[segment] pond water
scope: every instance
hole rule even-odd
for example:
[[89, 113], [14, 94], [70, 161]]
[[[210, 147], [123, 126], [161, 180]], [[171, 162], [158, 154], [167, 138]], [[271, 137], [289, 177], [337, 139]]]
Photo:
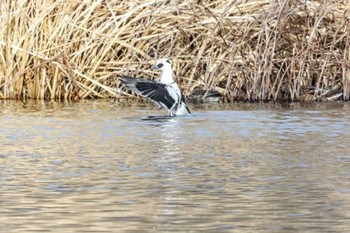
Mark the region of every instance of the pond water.
[[338, 103], [282, 106], [278, 104], [244, 104], [191, 106], [194, 113], [188, 117], [167, 118], [147, 117], [166, 114], [150, 105], [137, 103], [120, 103], [109, 100], [105, 101], [82, 101], [73, 103], [0, 101], [0, 232], [195, 232], [199, 231], [214, 232], [350, 232], [350, 104]]

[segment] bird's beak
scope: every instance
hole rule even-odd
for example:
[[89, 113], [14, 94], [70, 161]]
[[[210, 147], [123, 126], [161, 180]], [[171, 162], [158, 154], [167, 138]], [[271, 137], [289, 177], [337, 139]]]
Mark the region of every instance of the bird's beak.
[[156, 64], [155, 63], [152, 67], [153, 70], [157, 70], [158, 68]]

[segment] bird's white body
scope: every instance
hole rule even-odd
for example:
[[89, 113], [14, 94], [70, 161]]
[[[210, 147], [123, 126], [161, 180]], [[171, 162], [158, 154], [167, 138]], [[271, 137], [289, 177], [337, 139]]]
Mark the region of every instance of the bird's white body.
[[153, 69], [161, 71], [160, 83], [144, 79], [136, 78], [132, 78], [125, 76], [121, 79], [131, 90], [150, 99], [158, 105], [158, 106], [168, 108], [168, 115], [171, 116], [189, 115], [190, 112], [182, 94], [176, 82], [174, 81], [173, 76], [172, 63], [167, 59], [159, 59], [153, 67]]
[[[167, 84], [173, 84], [175, 82], [173, 78], [173, 71], [171, 65], [166, 65], [168, 64], [164, 65], [161, 69], [160, 67], [161, 72], [160, 83]], [[155, 66], [153, 66], [155, 70], [156, 69]]]
[[[182, 101], [183, 96], [177, 84], [174, 80], [173, 78], [173, 74], [172, 65], [170, 61], [166, 59], [159, 59], [153, 67], [154, 69], [158, 69], [161, 70], [161, 74], [160, 83], [162, 83], [170, 86], [170, 88], [167, 88], [169, 93], [179, 104], [179, 106], [173, 109], [169, 109], [169, 115], [185, 115], [189, 114], [188, 108], [186, 104]], [[159, 68], [157, 68], [157, 64], [163, 64], [163, 66]]]

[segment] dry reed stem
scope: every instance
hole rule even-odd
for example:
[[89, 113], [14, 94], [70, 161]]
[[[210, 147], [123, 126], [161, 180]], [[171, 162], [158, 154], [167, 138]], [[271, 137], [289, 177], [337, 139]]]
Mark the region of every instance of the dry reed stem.
[[195, 88], [217, 90], [229, 101], [241, 100], [250, 101], [281, 100], [319, 100], [327, 89], [341, 92], [344, 100], [350, 100], [350, 0], [325, 1], [303, 0], [235, 0], [231, 1], [215, 0], [171, 0], [127, 0], [99, 0], [77, 1], [60, 0], [12, 1], [8, 0], [0, 2], [0, 99], [69, 99], [114, 97], [120, 86], [117, 76], [124, 73], [130, 75], [154, 78], [158, 75], [149, 71], [150, 64], [159, 57], [169, 57], [173, 59], [176, 76], [186, 95], [190, 94]]

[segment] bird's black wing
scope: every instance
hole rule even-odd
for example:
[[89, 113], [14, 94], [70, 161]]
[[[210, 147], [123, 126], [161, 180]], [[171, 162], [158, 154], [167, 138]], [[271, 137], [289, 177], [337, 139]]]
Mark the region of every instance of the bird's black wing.
[[181, 100], [183, 103], [184, 104], [185, 104], [186, 109], [190, 115], [191, 112], [186, 102], [185, 97], [182, 92], [181, 95]]
[[164, 106], [168, 109], [172, 108], [176, 101], [170, 94], [169, 92], [169, 88], [170, 87], [165, 84], [160, 83], [150, 80], [139, 78], [134, 78], [126, 76], [122, 76], [120, 79], [130, 90], [140, 95], [148, 98], [159, 105]]

